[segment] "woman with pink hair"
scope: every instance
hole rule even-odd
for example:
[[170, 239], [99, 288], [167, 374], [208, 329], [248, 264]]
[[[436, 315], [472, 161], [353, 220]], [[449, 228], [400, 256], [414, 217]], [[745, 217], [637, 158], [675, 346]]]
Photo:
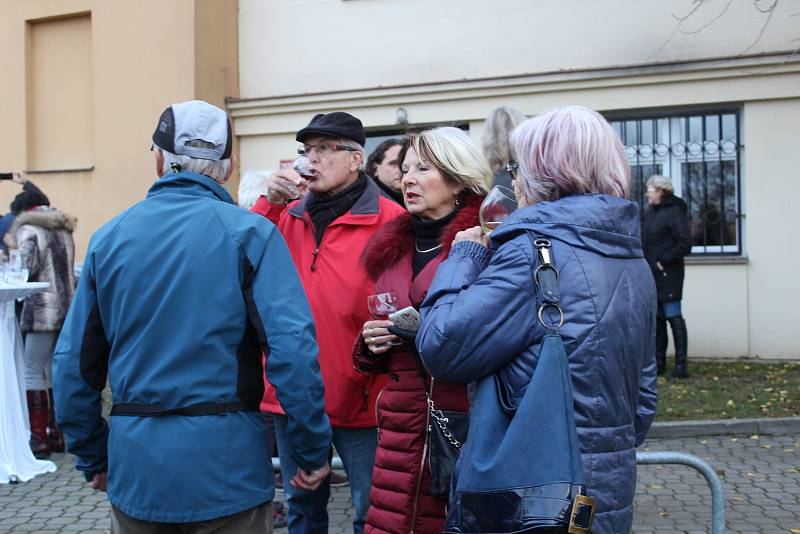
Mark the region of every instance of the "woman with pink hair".
[[[427, 370], [436, 378], [452, 383], [473, 383], [493, 373], [508, 403], [517, 407], [536, 368], [547, 330], [536, 315], [544, 312], [548, 324], [558, 324], [559, 318], [552, 306], [540, 308], [533, 275], [540, 263], [534, 244], [535, 239], [548, 240], [552, 262], [560, 272], [559, 288], [563, 322], [560, 332], [567, 354], [572, 383], [574, 416], [580, 446], [585, 490], [597, 503], [592, 533], [630, 532], [636, 474], [635, 447], [642, 443], [656, 412], [656, 365], [654, 355], [656, 296], [653, 278], [641, 248], [638, 205], [626, 199], [629, 185], [629, 167], [621, 142], [606, 120], [598, 113], [580, 105], [551, 110], [522, 123], [510, 138], [519, 163], [510, 165], [519, 208], [486, 238], [478, 226], [456, 234], [448, 259], [441, 263], [421, 309], [422, 322], [416, 343]], [[538, 501], [570, 500], [569, 494], [542, 495], [546, 488], [516, 487], [483, 494], [480, 500], [460, 499], [457, 490], [451, 493], [451, 510], [443, 532], [508, 532], [510, 518], [526, 520]], [[471, 480], [470, 472], [459, 472], [472, 455], [468, 438], [454, 475], [454, 487], [485, 486], [486, 480]], [[470, 412], [480, 413], [481, 406], [473, 404]], [[542, 430], [530, 428], [531, 436]]]

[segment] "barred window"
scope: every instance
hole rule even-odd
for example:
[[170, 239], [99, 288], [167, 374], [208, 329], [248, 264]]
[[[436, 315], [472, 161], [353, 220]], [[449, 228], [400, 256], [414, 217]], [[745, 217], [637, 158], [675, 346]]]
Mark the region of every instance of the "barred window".
[[687, 203], [693, 244], [692, 255], [741, 255], [740, 147], [739, 110], [718, 110], [680, 114], [656, 114], [631, 118], [611, 118], [610, 123], [623, 141], [631, 168], [631, 185], [630, 198], [640, 203], [643, 213], [647, 209], [646, 192], [646, 181], [653, 173], [668, 176], [672, 181], [676, 194]]

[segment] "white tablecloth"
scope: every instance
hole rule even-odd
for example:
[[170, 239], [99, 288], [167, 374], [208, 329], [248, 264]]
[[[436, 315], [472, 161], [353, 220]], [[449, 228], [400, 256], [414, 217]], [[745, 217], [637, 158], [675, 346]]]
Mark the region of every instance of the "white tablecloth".
[[7, 483], [11, 481], [27, 481], [40, 474], [56, 471], [56, 466], [53, 462], [38, 460], [33, 456], [29, 445], [30, 431], [25, 393], [23, 344], [14, 310], [14, 300], [47, 289], [49, 283], [25, 283], [11, 286], [0, 284], [0, 483]]

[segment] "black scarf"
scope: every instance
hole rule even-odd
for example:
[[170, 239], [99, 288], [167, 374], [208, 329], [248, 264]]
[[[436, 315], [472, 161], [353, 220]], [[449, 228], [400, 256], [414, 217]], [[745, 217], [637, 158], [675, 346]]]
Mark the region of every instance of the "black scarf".
[[412, 261], [413, 278], [417, 276], [429, 262], [441, 253], [441, 246], [436, 246], [441, 244], [441, 237], [445, 228], [455, 217], [460, 208], [456, 208], [449, 214], [439, 219], [433, 220], [426, 220], [412, 215], [412, 223], [415, 233], [415, 246]]
[[402, 191], [397, 191], [389, 187], [382, 182], [376, 177], [374, 177], [373, 180], [376, 184], [381, 189], [383, 196], [392, 200], [401, 206], [405, 208], [404, 199]]
[[315, 238], [318, 246], [326, 228], [336, 219], [350, 210], [355, 203], [365, 191], [367, 186], [367, 176], [361, 172], [355, 182], [342, 191], [334, 195], [324, 196], [320, 196], [314, 195], [310, 200], [306, 209], [314, 225], [316, 233]]

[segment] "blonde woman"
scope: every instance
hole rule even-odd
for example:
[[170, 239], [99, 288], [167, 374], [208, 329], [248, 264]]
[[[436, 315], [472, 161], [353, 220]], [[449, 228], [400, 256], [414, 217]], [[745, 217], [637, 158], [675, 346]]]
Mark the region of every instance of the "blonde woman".
[[[387, 223], [368, 243], [361, 258], [369, 277], [374, 280], [376, 293], [395, 292], [398, 297], [397, 309], [409, 306], [420, 307], [439, 264], [448, 254], [456, 232], [478, 224], [478, 212], [491, 172], [481, 153], [466, 134], [457, 128], [442, 127], [407, 136], [400, 153], [403, 196], [408, 212]], [[466, 386], [437, 381], [433, 385], [418, 363], [412, 340], [402, 345], [389, 345], [399, 339], [388, 332], [389, 321], [372, 320], [365, 323], [354, 350], [354, 365], [363, 372], [389, 374], [388, 385], [382, 390], [376, 405], [380, 433], [376, 453], [365, 533], [440, 533], [445, 519], [447, 499], [431, 495], [427, 452], [424, 446], [427, 424], [426, 383], [437, 409], [466, 412], [468, 408]]]
[[526, 116], [520, 111], [508, 106], [503, 106], [493, 110], [487, 118], [484, 127], [482, 135], [482, 146], [483, 152], [491, 168], [493, 175], [492, 185], [500, 185], [510, 189], [512, 178], [506, 166], [514, 160], [510, 143], [510, 136], [513, 130], [521, 123], [526, 120]]

